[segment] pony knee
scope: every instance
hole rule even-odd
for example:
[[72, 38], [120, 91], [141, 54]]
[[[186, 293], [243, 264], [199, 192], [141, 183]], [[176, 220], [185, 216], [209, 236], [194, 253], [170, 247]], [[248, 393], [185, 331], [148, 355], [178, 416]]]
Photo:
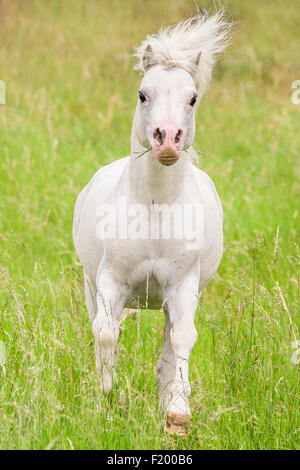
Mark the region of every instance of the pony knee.
[[183, 358], [188, 358], [197, 340], [198, 336], [197, 330], [194, 325], [193, 325], [182, 328], [174, 327], [171, 333], [171, 341], [172, 345], [175, 355], [180, 356]]
[[99, 321], [98, 317], [96, 317], [93, 322], [92, 326], [92, 330], [95, 340], [101, 349], [106, 349], [112, 347], [116, 344], [118, 336], [119, 331], [119, 327], [116, 322], [110, 321]]

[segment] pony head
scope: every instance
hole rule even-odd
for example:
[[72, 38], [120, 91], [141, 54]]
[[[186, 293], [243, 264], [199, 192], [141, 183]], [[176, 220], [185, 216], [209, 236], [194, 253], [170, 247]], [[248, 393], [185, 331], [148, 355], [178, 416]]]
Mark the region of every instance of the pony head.
[[136, 119], [136, 136], [141, 145], [147, 148], [152, 148], [159, 161], [163, 164], [170, 165], [176, 163], [182, 151], [190, 147], [193, 143], [195, 131], [195, 108], [210, 82], [214, 65], [220, 55], [230, 43], [230, 37], [231, 24], [227, 19], [223, 9], [212, 16], [197, 11], [197, 15], [176, 25], [161, 29], [157, 34], [148, 36], [136, 50], [135, 55], [138, 60], [136, 70], [144, 72], [144, 77], [140, 85]]

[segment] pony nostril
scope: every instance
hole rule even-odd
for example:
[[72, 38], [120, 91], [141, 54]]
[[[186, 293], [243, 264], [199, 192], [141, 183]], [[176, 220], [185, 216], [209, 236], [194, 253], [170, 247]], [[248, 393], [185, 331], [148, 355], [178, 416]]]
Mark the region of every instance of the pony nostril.
[[158, 128], [154, 130], [153, 135], [154, 140], [157, 140], [161, 146], [162, 145], [163, 145], [166, 135], [166, 131], [165, 130], [161, 130]]
[[175, 137], [175, 143], [179, 143], [182, 137], [183, 133], [182, 129], [179, 129]]

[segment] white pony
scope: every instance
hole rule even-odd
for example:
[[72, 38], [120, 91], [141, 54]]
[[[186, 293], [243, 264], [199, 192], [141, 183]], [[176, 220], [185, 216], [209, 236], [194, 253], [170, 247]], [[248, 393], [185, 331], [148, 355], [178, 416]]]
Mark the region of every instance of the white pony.
[[[201, 292], [217, 271], [222, 255], [222, 207], [213, 183], [205, 173], [194, 166], [189, 151], [194, 139], [196, 106], [209, 83], [216, 59], [229, 43], [230, 27], [223, 10], [212, 16], [202, 13], [177, 25], [160, 30], [157, 35], [148, 36], [136, 51], [138, 62], [136, 68], [144, 73], [138, 93], [138, 101], [132, 129], [131, 155], [100, 169], [80, 194], [75, 205], [73, 235], [75, 248], [84, 270], [86, 302], [95, 341], [96, 363], [100, 373], [101, 390], [106, 393], [111, 389], [117, 360], [116, 348], [122, 312], [126, 308], [163, 308], [165, 313], [164, 343], [158, 366], [157, 382], [160, 404], [167, 412], [167, 427], [170, 432], [184, 433], [190, 414], [188, 400], [190, 389], [188, 374], [189, 356], [197, 338], [194, 319]], [[195, 217], [198, 213], [198, 232], [190, 230], [187, 237], [184, 229]], [[174, 208], [189, 208], [189, 212], [177, 212]]]

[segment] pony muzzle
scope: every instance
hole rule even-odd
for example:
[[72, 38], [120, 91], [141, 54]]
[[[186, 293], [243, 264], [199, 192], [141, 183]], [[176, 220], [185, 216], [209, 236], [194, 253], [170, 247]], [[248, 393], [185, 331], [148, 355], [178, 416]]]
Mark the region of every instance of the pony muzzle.
[[159, 162], [164, 165], [168, 166], [172, 165], [177, 162], [180, 156], [183, 146], [183, 130], [176, 127], [170, 126], [156, 127], [153, 132], [153, 141], [152, 148]]

